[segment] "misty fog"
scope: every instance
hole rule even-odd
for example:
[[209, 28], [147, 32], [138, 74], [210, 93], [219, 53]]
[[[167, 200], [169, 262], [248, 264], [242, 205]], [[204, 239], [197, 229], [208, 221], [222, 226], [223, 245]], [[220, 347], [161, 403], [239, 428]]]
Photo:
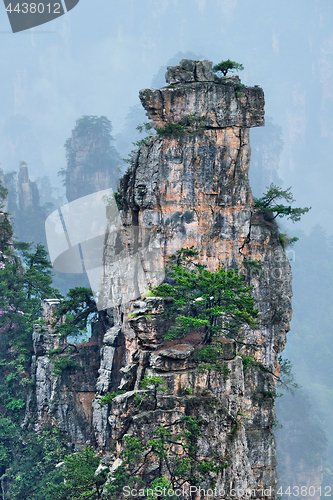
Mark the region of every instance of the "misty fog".
[[[140, 0], [81, 0], [75, 9], [51, 23], [12, 35], [4, 6], [1, 6], [0, 24], [1, 58], [0, 168], [7, 172], [18, 171], [20, 160], [27, 163], [31, 180], [36, 181], [43, 196], [42, 178], [48, 175], [50, 184], [56, 190], [55, 203], [66, 203], [64, 186], [58, 172], [66, 167], [65, 144], [75, 126], [75, 121], [83, 115], [106, 116], [112, 123], [113, 145], [122, 159], [127, 156], [140, 136], [135, 126], [146, 120], [138, 95], [140, 89], [164, 86], [166, 66], [178, 64], [181, 58], [209, 59], [215, 64], [229, 58], [244, 65], [244, 70], [238, 74], [245, 85], [262, 87], [265, 94], [266, 127], [250, 129], [252, 152], [250, 179], [254, 196], [259, 198], [272, 181], [286, 189], [291, 185], [296, 207], [313, 207], [297, 224], [283, 222], [281, 228], [299, 239], [289, 254], [293, 271], [293, 317], [287, 347], [282, 356], [292, 361], [295, 380], [301, 387], [294, 397], [288, 393], [277, 401], [277, 417], [284, 427], [277, 431], [282, 476], [284, 455], [288, 450], [286, 439], [292, 420], [297, 422], [297, 406], [304, 405], [308, 426], [301, 429], [302, 437], [291, 444], [296, 462], [305, 453], [321, 455], [326, 461], [324, 467], [333, 473], [333, 427], [330, 421], [333, 410], [332, 378], [333, 260], [332, 240], [333, 182], [333, 4], [330, 0]], [[317, 433], [319, 442], [328, 439], [328, 447], [303, 449], [302, 436]], [[128, 165], [119, 161], [123, 173]], [[325, 482], [332, 481], [327, 472]]]

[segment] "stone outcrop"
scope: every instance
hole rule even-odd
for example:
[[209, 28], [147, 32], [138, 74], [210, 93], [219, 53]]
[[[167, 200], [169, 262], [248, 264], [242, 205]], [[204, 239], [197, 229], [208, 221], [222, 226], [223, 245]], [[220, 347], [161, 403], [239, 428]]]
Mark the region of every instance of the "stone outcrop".
[[[225, 341], [224, 362], [229, 371], [228, 377], [213, 371], [198, 372], [194, 354], [200, 340], [200, 332], [192, 332], [182, 340], [165, 342], [163, 335], [169, 328], [161, 313], [167, 305], [162, 297], [138, 297], [136, 301], [117, 305], [114, 311], [114, 325], [103, 331], [100, 348], [87, 345], [90, 355], [83, 359], [88, 363], [84, 371], [90, 377], [83, 391], [79, 375], [61, 379], [42, 396], [44, 407], [50, 406], [56, 422], [71, 434], [76, 442], [91, 438], [91, 421], [94, 431], [94, 440], [105, 454], [112, 455], [113, 471], [119, 466], [124, 435], [139, 436], [145, 444], [153, 436], [156, 426], [172, 424], [184, 416], [195, 416], [200, 419], [204, 431], [197, 441], [199, 459], [211, 461], [217, 455], [222, 463], [228, 464], [219, 475], [217, 486], [226, 490], [225, 498], [230, 498], [232, 488], [242, 492], [237, 498], [247, 498], [244, 489], [252, 489], [252, 498], [261, 498], [265, 489], [271, 499], [276, 496], [276, 459], [273, 426], [275, 420], [274, 407], [275, 377], [280, 372], [277, 356], [284, 348], [291, 315], [291, 286], [290, 265], [280, 241], [276, 224], [254, 206], [248, 175], [250, 156], [249, 127], [264, 126], [264, 96], [261, 88], [243, 87], [237, 77], [214, 80], [210, 61], [182, 61], [180, 67], [168, 68], [167, 81], [172, 84], [159, 90], [142, 90], [140, 98], [154, 126], [161, 129], [135, 152], [128, 170], [120, 182], [120, 215], [125, 228], [134, 228], [132, 240], [121, 241], [122, 235], [111, 223], [106, 232], [104, 269], [106, 274], [116, 245], [134, 252], [145, 245], [147, 234], [159, 242], [164, 260], [181, 248], [194, 246], [209, 269], [214, 270], [219, 266], [241, 269], [247, 283], [253, 286], [253, 295], [261, 316], [257, 329], [244, 328], [244, 346], [240, 351], [251, 353], [266, 370], [254, 366], [244, 369], [239, 348], [233, 340]], [[157, 374], [162, 378], [166, 390], [150, 395], [139, 386], [143, 376]], [[155, 459], [149, 457], [143, 472], [144, 480], [155, 477], [160, 473]], [[118, 389], [126, 391], [113, 399], [112, 404], [100, 406], [101, 396]], [[41, 354], [34, 363], [40, 363], [40, 373], [45, 373], [45, 357]], [[126, 276], [125, 261], [119, 261], [117, 274]], [[83, 393], [89, 396], [87, 404], [82, 402]], [[57, 391], [57, 398], [52, 400], [52, 391]]]
[[39, 210], [39, 194], [37, 184], [29, 179], [28, 167], [25, 163], [21, 162], [19, 169], [17, 187], [19, 198], [19, 206], [20, 210], [24, 212], [29, 209], [35, 210]]
[[190, 60], [184, 59], [180, 61], [179, 66], [171, 66], [167, 67], [167, 72], [165, 76], [167, 83], [172, 84], [179, 83], [202, 82], [214, 82], [216, 78], [214, 73], [212, 69], [212, 62], [205, 60]]
[[[96, 382], [101, 359], [99, 338], [102, 334], [98, 331], [101, 325], [95, 324], [90, 341], [73, 346], [68, 344], [67, 340], [59, 339], [59, 335], [54, 332], [52, 325], [52, 313], [59, 303], [57, 299], [49, 299], [42, 302], [43, 317], [44, 321], [43, 327], [39, 324], [34, 325], [33, 340], [34, 353], [31, 370], [35, 389], [29, 396], [29, 402], [26, 419], [36, 411], [39, 425], [55, 425], [70, 436], [75, 444], [83, 444], [87, 442], [95, 443], [95, 438], [93, 430], [93, 409], [92, 404], [96, 390]], [[71, 346], [73, 351], [70, 357], [72, 364], [61, 373], [54, 374], [55, 360], [59, 361], [71, 351]], [[60, 347], [60, 356], [56, 358], [49, 357], [49, 351]]]
[[178, 71], [182, 72], [182, 67], [169, 67], [166, 76], [167, 81], [176, 83], [158, 90], [152, 89], [141, 90], [139, 94], [140, 99], [154, 127], [163, 127], [168, 124], [178, 124], [193, 115], [202, 127], [216, 129], [230, 127], [237, 127], [246, 128], [264, 125], [264, 97], [263, 90], [259, 87], [246, 87], [242, 85], [238, 76], [222, 77], [220, 83], [215, 83], [208, 77], [198, 81], [196, 68], [204, 67], [207, 73], [212, 72], [210, 61], [190, 61], [182, 60], [183, 66], [188, 63], [189, 72], [192, 76], [192, 80], [189, 76], [176, 78], [174, 76]]
[[[72, 132], [72, 136], [66, 143], [67, 169], [61, 172], [65, 175], [66, 194], [67, 200], [70, 202], [92, 193], [110, 188], [116, 189], [117, 181], [119, 177], [118, 167], [120, 160], [117, 152], [110, 144], [112, 137], [99, 127], [97, 122], [105, 117], [81, 117], [81, 126], [77, 124]], [[82, 120], [86, 120], [84, 123], [82, 127]]]
[[16, 199], [18, 194], [18, 199], [19, 209], [22, 213], [27, 211], [36, 212], [40, 210], [40, 202], [39, 191], [36, 182], [30, 180], [29, 176], [28, 167], [25, 162], [20, 162], [17, 183], [14, 180], [14, 176], [17, 172], [6, 173], [0, 168], [0, 180], [3, 186], [8, 190], [8, 194], [4, 202], [3, 212], [9, 211], [12, 217], [17, 217], [18, 208]]

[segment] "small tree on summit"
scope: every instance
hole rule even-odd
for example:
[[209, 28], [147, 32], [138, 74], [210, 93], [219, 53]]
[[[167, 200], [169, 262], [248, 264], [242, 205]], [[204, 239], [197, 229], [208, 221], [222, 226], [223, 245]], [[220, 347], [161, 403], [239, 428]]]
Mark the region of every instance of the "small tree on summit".
[[213, 66], [213, 70], [217, 75], [218, 76], [226, 76], [228, 72], [245, 70], [243, 65], [229, 59], [228, 60], [222, 61], [219, 63]]

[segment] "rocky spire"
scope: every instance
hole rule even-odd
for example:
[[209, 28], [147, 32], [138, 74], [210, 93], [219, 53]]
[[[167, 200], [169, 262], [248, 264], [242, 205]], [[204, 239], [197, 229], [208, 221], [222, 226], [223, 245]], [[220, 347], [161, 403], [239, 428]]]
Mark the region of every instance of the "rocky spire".
[[[101, 338], [100, 359], [96, 353], [96, 346], [86, 347], [83, 359], [98, 359], [99, 366], [91, 412], [93, 370], [89, 371], [89, 389], [80, 382], [82, 374], [73, 375], [48, 382], [57, 388], [56, 411], [48, 393], [43, 395], [45, 411], [78, 442], [89, 435], [107, 456], [113, 475], [121, 463], [121, 451], [126, 445], [124, 436], [138, 437], [143, 446], [156, 435], [155, 431], [161, 424], [169, 428], [184, 417], [200, 418], [201, 436], [196, 438], [197, 456], [203, 462], [219, 461], [220, 470], [217, 480], [217, 489], [225, 492], [220, 498], [236, 497], [241, 498], [259, 498], [276, 496], [276, 459], [273, 426], [275, 419], [274, 407], [275, 375], [279, 373], [278, 355], [284, 348], [291, 315], [291, 286], [290, 265], [279, 238], [277, 226], [255, 207], [248, 178], [250, 156], [249, 127], [264, 126], [264, 95], [261, 88], [243, 86], [237, 76], [218, 79], [213, 75], [211, 62], [182, 60], [179, 66], [168, 68], [166, 79], [170, 84], [158, 90], [148, 89], [140, 91], [140, 99], [157, 132], [133, 154], [130, 167], [122, 179], [117, 198], [123, 229], [119, 229], [111, 220], [106, 232], [102, 282], [104, 293], [110, 298], [115, 288], [135, 292], [139, 273], [150, 279], [150, 272], [138, 249], [147, 247], [147, 239], [157, 241], [164, 261], [182, 247], [197, 247], [203, 263], [213, 272], [220, 265], [241, 270], [246, 283], [253, 286], [253, 296], [261, 316], [256, 329], [244, 328], [244, 344], [255, 347], [252, 351], [258, 365], [244, 366], [241, 355], [247, 351], [229, 339], [224, 352], [224, 361], [230, 373], [227, 378], [216, 371], [199, 372], [195, 365], [196, 332], [167, 346], [163, 337], [169, 326], [160, 314], [166, 304], [163, 297], [140, 297], [125, 304], [117, 304], [113, 312], [114, 324]], [[169, 478], [170, 470], [161, 468], [153, 453], [147, 456], [140, 472], [146, 485], [162, 474]], [[165, 390], [146, 400], [139, 384], [145, 375], [161, 377]], [[51, 368], [46, 368], [45, 359], [36, 358], [36, 370], [50, 379]], [[102, 396], [120, 388], [123, 392], [106, 405], [99, 405]], [[37, 382], [36, 393], [42, 391]]]
[[73, 129], [71, 138], [67, 140], [65, 145], [67, 160], [67, 168], [59, 172], [65, 176], [66, 196], [69, 202], [92, 193], [109, 188], [116, 189], [119, 172], [120, 157], [111, 143], [114, 139], [111, 135], [112, 128], [111, 123], [106, 117], [84, 116], [77, 120], [75, 129]]
[[19, 168], [17, 188], [19, 197], [19, 206], [20, 210], [24, 212], [29, 209], [35, 210], [39, 210], [39, 194], [37, 184], [29, 179], [28, 167], [26, 163], [22, 161]]
[[[172, 352], [164, 348], [163, 334], [168, 330], [158, 313], [163, 307], [163, 299], [148, 298], [132, 304], [119, 319], [119, 328], [124, 336], [128, 360], [126, 389], [139, 388], [141, 373], [160, 374], [168, 387], [167, 396], [160, 396], [160, 406], [166, 408], [166, 398], [172, 398], [174, 411], [191, 414], [191, 401], [182, 403], [188, 384], [196, 391], [210, 391], [228, 410], [228, 416], [219, 416], [198, 401], [194, 414], [201, 414], [209, 427], [201, 444], [203, 456], [212, 457], [215, 449], [220, 449], [228, 459], [228, 467], [219, 482], [238, 489], [251, 488], [260, 496], [261, 489], [275, 488], [277, 479], [273, 424], [275, 420], [273, 395], [275, 390], [275, 375], [279, 369], [277, 354], [284, 349], [291, 313], [291, 288], [290, 265], [279, 239], [277, 227], [254, 206], [248, 175], [250, 159], [249, 127], [264, 126], [264, 96], [262, 88], [242, 86], [238, 76], [216, 78], [212, 73], [210, 61], [182, 61], [179, 66], [169, 68], [165, 79], [171, 84], [158, 90], [148, 89], [140, 91], [140, 99], [157, 133], [134, 153], [130, 167], [121, 182], [121, 213], [125, 227], [136, 227], [131, 245], [123, 245], [124, 267], [129, 246], [133, 249], [143, 247], [149, 230], [153, 238], [158, 237], [165, 260], [181, 248], [193, 246], [199, 250], [202, 261], [213, 271], [219, 266], [241, 269], [252, 288], [261, 319], [256, 330], [244, 330], [244, 342], [255, 347], [255, 358], [268, 372], [255, 367], [245, 370], [238, 354], [232, 348], [225, 361], [232, 374], [227, 382], [218, 374], [199, 376], [191, 361], [192, 346], [190, 338]], [[115, 402], [109, 419], [113, 438], [117, 443], [121, 432], [139, 435], [144, 426], [147, 437], [152, 436], [157, 422], [153, 413], [122, 423], [120, 415], [130, 410], [131, 399], [124, 396]], [[106, 291], [113, 289], [114, 269], [116, 259], [118, 276], [125, 275], [119, 250], [116, 258], [114, 244], [115, 234], [109, 227], [104, 266], [104, 287]], [[101, 373], [100, 377], [104, 377], [103, 390], [112, 386], [112, 380]], [[239, 432], [233, 433], [231, 420], [239, 422]], [[170, 415], [161, 411], [158, 418], [167, 422]], [[102, 418], [95, 412], [96, 423]], [[124, 289], [133, 284], [124, 282]]]

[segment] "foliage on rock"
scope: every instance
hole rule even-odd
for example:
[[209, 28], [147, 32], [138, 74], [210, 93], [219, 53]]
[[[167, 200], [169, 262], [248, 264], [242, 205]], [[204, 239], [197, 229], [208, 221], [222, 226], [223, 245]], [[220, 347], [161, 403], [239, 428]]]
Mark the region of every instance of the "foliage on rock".
[[33, 430], [29, 431], [23, 429], [11, 419], [0, 417], [0, 473], [2, 481], [2, 492], [4, 500], [20, 500], [24, 499], [37, 500], [50, 500], [49, 489], [50, 484], [57, 485], [62, 478], [56, 465], [68, 454], [68, 437], [56, 428], [49, 426], [42, 428], [36, 424]]
[[[120, 494], [125, 486], [141, 488], [146, 491], [168, 483], [172, 489], [181, 488], [184, 484], [188, 483], [194, 486], [200, 486], [205, 483], [214, 488], [218, 476], [228, 464], [224, 457], [216, 456], [216, 460], [198, 459], [198, 451], [197, 438], [202, 436], [199, 419], [193, 416], [183, 416], [172, 424], [155, 426], [152, 438], [146, 440], [131, 436], [124, 436], [124, 447], [120, 455], [121, 464], [112, 475], [110, 483], [106, 487], [112, 498]], [[156, 462], [157, 477], [142, 481], [142, 475], [144, 475], [148, 457]]]
[[[239, 338], [241, 327], [246, 324], [255, 329], [258, 312], [254, 307], [254, 300], [251, 294], [252, 287], [245, 286], [243, 276], [236, 270], [226, 270], [222, 267], [218, 267], [216, 271], [210, 272], [205, 265], [198, 262], [199, 252], [193, 248], [183, 248], [170, 257], [168, 269], [172, 284], [165, 283], [155, 288], [154, 293], [161, 296], [174, 298], [173, 306], [169, 310], [176, 324], [168, 332], [167, 339], [183, 338], [189, 331], [204, 327], [205, 332], [204, 343], [210, 342], [216, 335], [221, 334], [230, 338]], [[180, 308], [184, 310], [184, 314], [179, 313]]]
[[53, 315], [53, 325], [57, 333], [59, 333], [61, 338], [65, 338], [69, 336], [73, 337], [80, 336], [82, 333], [87, 331], [87, 327], [91, 322], [96, 321], [100, 318], [100, 314], [97, 309], [92, 290], [84, 287], [78, 287], [69, 290], [66, 299], [62, 300]]
[[158, 135], [163, 136], [167, 136], [172, 135], [179, 136], [183, 134], [187, 131], [187, 132], [192, 131], [198, 132], [202, 128], [202, 121], [205, 120], [205, 116], [197, 116], [196, 112], [182, 118], [178, 123], [168, 123], [162, 128], [157, 128], [156, 131]]
[[0, 344], [1, 348], [0, 369], [0, 395], [2, 403], [0, 414], [18, 419], [25, 405], [26, 395], [26, 387], [32, 384], [29, 373], [30, 355], [32, 348], [32, 334], [33, 324], [39, 321], [41, 313], [41, 300], [52, 297], [60, 297], [59, 291], [52, 287], [51, 264], [46, 258], [46, 251], [41, 244], [32, 249], [30, 244], [22, 243], [17, 245], [21, 250], [22, 260], [15, 254], [12, 247], [8, 247], [6, 251], [0, 254]]
[[100, 474], [96, 472], [100, 463], [100, 458], [92, 447], [88, 446], [73, 454], [65, 456], [59, 472], [60, 479], [58, 484], [49, 482], [47, 486], [49, 500], [81, 500], [85, 499], [90, 500], [99, 500], [102, 494], [103, 486], [106, 480], [106, 474], [103, 469]]
[[291, 205], [285, 205], [279, 202], [279, 200], [284, 200], [287, 202], [291, 203], [295, 201], [291, 192], [291, 187], [284, 190], [272, 183], [267, 188], [267, 192], [260, 198], [254, 198], [255, 206], [261, 209], [265, 214], [269, 214], [273, 220], [277, 217], [286, 217], [294, 222], [299, 221], [302, 215], [308, 212], [312, 207], [296, 208], [292, 208]]
[[217, 75], [218, 76], [225, 76], [229, 73], [227, 72], [239, 71], [244, 70], [244, 66], [241, 64], [236, 62], [229, 59], [226, 60], [221, 62], [213, 66], [213, 70]]

